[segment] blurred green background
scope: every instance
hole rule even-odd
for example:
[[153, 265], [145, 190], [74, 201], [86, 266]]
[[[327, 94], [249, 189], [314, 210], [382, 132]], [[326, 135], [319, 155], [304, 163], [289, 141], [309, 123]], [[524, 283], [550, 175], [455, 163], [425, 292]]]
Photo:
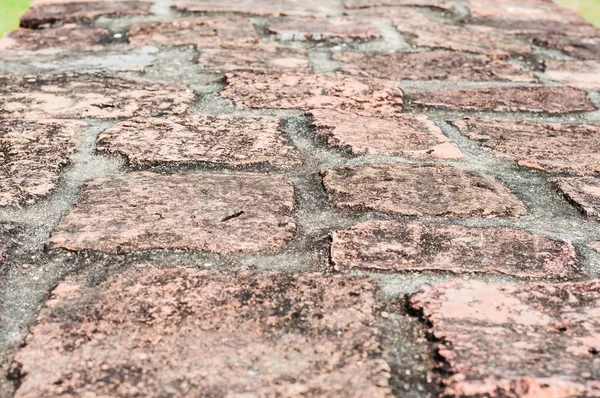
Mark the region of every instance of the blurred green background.
[[[17, 28], [20, 15], [27, 10], [30, 0], [0, 0], [0, 36], [7, 32]], [[556, 0], [561, 6], [572, 8], [580, 13], [593, 23], [600, 27], [600, 0]]]

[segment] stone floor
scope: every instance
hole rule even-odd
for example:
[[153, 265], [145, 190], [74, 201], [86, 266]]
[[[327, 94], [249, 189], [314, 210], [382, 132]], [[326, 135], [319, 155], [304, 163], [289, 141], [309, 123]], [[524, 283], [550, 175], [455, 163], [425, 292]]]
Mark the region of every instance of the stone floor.
[[21, 28], [0, 39], [0, 397], [476, 397], [600, 397], [600, 149], [600, 30], [548, 0], [36, 0], [21, 21]]

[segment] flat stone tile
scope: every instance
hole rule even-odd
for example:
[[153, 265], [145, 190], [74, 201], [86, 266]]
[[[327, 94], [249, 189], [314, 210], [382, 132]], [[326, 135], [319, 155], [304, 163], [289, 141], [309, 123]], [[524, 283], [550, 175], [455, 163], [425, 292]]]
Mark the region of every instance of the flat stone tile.
[[505, 0], [500, 2], [495, 0], [470, 0], [469, 10], [471, 16], [477, 18], [491, 18], [512, 20], [516, 19], [528, 21], [539, 21], [563, 23], [569, 21], [583, 22], [585, 20], [575, 12], [557, 5], [554, 1], [546, 0]]
[[31, 204], [51, 193], [57, 188], [62, 170], [70, 164], [69, 156], [76, 152], [79, 142], [88, 124], [77, 121], [69, 121], [49, 120], [29, 121], [18, 119], [0, 119], [0, 206]]
[[157, 118], [136, 118], [121, 122], [101, 133], [97, 141], [97, 151], [125, 156], [131, 164], [145, 166], [164, 164], [201, 162], [234, 166], [265, 165], [291, 167], [301, 164], [300, 155], [285, 139], [280, 129], [281, 119], [274, 117], [194, 116], [185, 118], [171, 117], [167, 119]]
[[289, 20], [268, 25], [267, 28], [268, 32], [276, 34], [279, 39], [283, 41], [320, 41], [355, 40], [366, 41], [380, 39], [382, 34], [371, 24], [367, 21], [362, 21], [359, 19], [347, 18], [305, 18]]
[[8, 33], [4, 37], [0, 38], [0, 50], [14, 50], [37, 51], [44, 50], [53, 51], [58, 50], [93, 51], [101, 50], [113, 41], [113, 36], [109, 31], [101, 28], [95, 28], [68, 24], [57, 28], [39, 29], [18, 29]]
[[174, 0], [173, 7], [178, 10], [189, 12], [226, 12], [275, 17], [282, 16], [301, 16], [314, 17], [341, 14], [342, 10], [340, 6], [331, 6], [321, 0], [305, 0], [301, 1], [293, 0], [238, 0], [234, 2], [225, 2], [218, 0]]
[[205, 69], [219, 73], [225, 72], [246, 71], [265, 73], [279, 73], [283, 72], [302, 73], [311, 73], [311, 68], [306, 49], [296, 49], [282, 46], [260, 45], [250, 48], [202, 49], [198, 61]]
[[570, 172], [582, 174], [594, 174], [600, 172], [600, 126], [581, 124], [553, 123], [466, 118], [449, 122], [454, 125], [465, 135], [471, 139], [481, 142], [484, 147], [498, 156], [512, 160], [525, 167], [552, 172]]
[[522, 278], [565, 278], [573, 276], [581, 269], [572, 243], [554, 241], [545, 237], [510, 228], [486, 228], [466, 227], [455, 225], [427, 225], [419, 222], [373, 221], [357, 225], [348, 230], [334, 232], [331, 250], [331, 259], [336, 267], [346, 270], [357, 269], [392, 272], [421, 271], [444, 271], [458, 274], [469, 273], [494, 273]]
[[145, 15], [150, 15], [151, 2], [143, 1], [119, 0], [104, 0], [100, 1], [94, 0], [36, 0], [31, 4], [31, 8], [21, 16], [20, 25], [24, 28], [38, 28], [47, 24], [77, 22], [85, 22], [90, 21], [102, 16]]
[[33, 79], [26, 79], [14, 77], [0, 77], [0, 118], [22, 118], [35, 119], [51, 117], [70, 118], [112, 118], [169, 114], [184, 114], [195, 95], [183, 85], [171, 83], [165, 84], [143, 81], [132, 81], [91, 74], [89, 75], [68, 75], [46, 76]]
[[330, 110], [313, 110], [308, 113], [317, 136], [325, 139], [328, 145], [335, 147], [348, 148], [352, 154], [359, 155], [407, 156], [413, 158], [429, 158], [458, 159], [462, 158], [462, 153], [459, 148], [446, 137], [438, 126], [425, 115], [400, 115], [396, 117], [372, 117]]
[[600, 180], [593, 177], [575, 177], [573, 178], [554, 178], [549, 180], [561, 195], [585, 216], [595, 219], [600, 221]]
[[545, 70], [544, 74], [546, 78], [570, 86], [590, 90], [600, 90], [600, 62], [592, 61], [567, 61], [545, 60]]
[[590, 101], [585, 91], [570, 87], [500, 87], [496, 88], [477, 88], [455, 89], [416, 93], [410, 96], [413, 104], [429, 107], [436, 107], [454, 110], [467, 110], [505, 112], [526, 112], [560, 114], [596, 110]]
[[459, 81], [501, 81], [524, 82], [536, 82], [533, 73], [515, 64], [499, 60], [495, 60], [483, 55], [439, 51], [406, 53], [363, 53], [362, 52], [333, 52], [332, 59], [341, 63], [341, 68], [337, 71], [351, 75], [383, 78], [393, 80], [436, 80]]
[[493, 217], [517, 217], [527, 213], [526, 207], [499, 181], [486, 175], [450, 165], [396, 163], [363, 164], [325, 170], [322, 174], [327, 197], [331, 205], [339, 209], [362, 211], [372, 211], [411, 216], [468, 217], [472, 216]]
[[164, 175], [145, 172], [136, 172], [114, 177], [97, 179], [87, 183], [82, 190], [79, 202], [63, 218], [52, 234], [48, 242], [49, 248], [62, 248], [70, 250], [89, 250], [117, 254], [136, 251], [164, 249], [173, 250], [198, 250], [222, 254], [238, 252], [255, 252], [279, 249], [293, 237], [296, 228], [292, 212], [294, 208], [294, 190], [292, 184], [280, 176], [248, 173], [232, 174], [215, 174], [209, 173]]
[[129, 32], [129, 41], [132, 46], [171, 46], [194, 45], [201, 49], [225, 46], [251, 46], [258, 43], [258, 36], [253, 26], [247, 18], [216, 16], [214, 17], [196, 17], [173, 20], [169, 22], [143, 23], [132, 25]]
[[62, 395], [91, 396], [126, 396], [297, 397], [302, 396], [391, 398], [389, 365], [380, 358], [379, 331], [374, 325], [376, 306], [374, 280], [364, 277], [323, 276], [314, 274], [295, 275], [272, 273], [254, 274], [248, 273], [218, 274], [188, 269], [164, 269], [143, 268], [112, 277], [94, 289], [70, 281], [61, 283], [52, 293], [15, 359], [25, 375], [15, 396], [19, 398]]
[[293, 109], [330, 109], [370, 113], [395, 113], [402, 111], [402, 103], [403, 93], [395, 82], [381, 79], [359, 79], [338, 74], [316, 75], [295, 74], [265, 75], [246, 73], [227, 74], [225, 78], [227, 85], [220, 96], [250, 108]]
[[429, 324], [434, 337], [441, 339], [438, 349], [444, 371], [440, 376], [444, 396], [471, 396], [570, 397], [595, 396], [600, 393], [598, 374], [600, 342], [600, 282], [520, 285], [490, 285], [475, 281], [456, 280], [442, 285], [426, 288], [410, 298], [409, 306], [423, 315], [423, 320]]
[[453, 9], [453, 5], [450, 1], [444, 0], [344, 0], [344, 7], [348, 9], [357, 9], [377, 7], [400, 7], [409, 6], [433, 8], [447, 11], [451, 11]]
[[536, 36], [533, 40], [534, 44], [540, 46], [561, 51], [566, 54], [583, 60], [593, 60], [600, 61], [600, 30], [596, 37], [586, 37], [582, 35], [570, 35], [554, 34], [550, 33], [546, 34], [543, 33]]

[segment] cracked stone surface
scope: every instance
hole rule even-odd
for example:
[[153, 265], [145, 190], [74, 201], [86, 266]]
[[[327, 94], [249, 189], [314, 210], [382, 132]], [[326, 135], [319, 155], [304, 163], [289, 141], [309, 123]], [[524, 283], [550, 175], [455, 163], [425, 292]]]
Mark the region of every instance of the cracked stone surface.
[[209, 173], [164, 175], [145, 172], [136, 172], [113, 177], [95, 179], [84, 185], [79, 202], [63, 218], [48, 241], [48, 247], [72, 250], [89, 250], [107, 253], [125, 253], [135, 251], [165, 249], [198, 250], [223, 254], [237, 252], [251, 252], [280, 249], [294, 236], [296, 227], [292, 212], [294, 208], [293, 185], [282, 177], [247, 173], [233, 175]]
[[372, 155], [405, 156], [413, 158], [459, 159], [463, 157], [459, 148], [447, 138], [443, 134], [440, 128], [424, 115], [405, 115], [394, 117], [372, 117], [327, 110], [313, 110], [308, 113], [317, 136], [324, 138], [329, 146], [343, 148], [348, 148], [351, 153], [357, 155]]
[[600, 76], [600, 62], [592, 61], [567, 61], [547, 60], [545, 63], [545, 76], [554, 81], [566, 85], [583, 89], [589, 89], [600, 90], [600, 79], [597, 77]]
[[340, 110], [370, 113], [394, 113], [402, 110], [403, 93], [395, 82], [381, 79], [361, 79], [336, 74], [332, 75], [308, 75], [300, 74], [262, 75], [247, 73], [236, 73], [225, 75], [226, 88], [220, 93], [221, 97], [233, 100], [236, 104], [240, 104], [250, 108], [292, 109], [302, 108], [315, 109], [336, 109]]
[[61, 75], [29, 79], [0, 76], [0, 118], [24, 117], [30, 119], [51, 117], [68, 118], [112, 118], [169, 114], [183, 114], [195, 96], [186, 86], [178, 84], [165, 84], [141, 81], [130, 81], [98, 75]]
[[15, 356], [26, 376], [16, 394], [20, 398], [71, 394], [82, 396], [97, 394], [115, 396], [254, 396], [258, 397], [347, 396], [391, 397], [389, 365], [381, 359], [377, 328], [373, 325], [375, 305], [375, 285], [373, 280], [363, 277], [324, 277], [313, 274], [300, 275], [239, 273], [230, 275], [187, 269], [139, 269], [113, 278], [101, 284], [97, 290], [72, 282], [62, 282], [52, 293], [27, 339], [27, 345]]
[[600, 282], [553, 284], [515, 285], [517, 284], [491, 285], [476, 281], [456, 280], [439, 286], [426, 288], [410, 298], [410, 306], [421, 313], [424, 321], [431, 325], [431, 332], [439, 341], [438, 352], [444, 370], [440, 377], [445, 386], [443, 393], [448, 396], [531, 396], [544, 397], [597, 396], [600, 392], [600, 383], [597, 377], [599, 361], [597, 354], [600, 346], [600, 324], [597, 315], [600, 310]]
[[576, 13], [566, 8], [562, 8], [552, 1], [546, 0], [527, 0], [523, 1], [511, 0], [499, 2], [492, 0], [470, 0], [469, 10], [472, 17], [479, 18], [516, 19], [520, 20], [533, 21], [555, 22], [564, 23], [568, 21], [583, 22], [583, 18]]
[[552, 123], [465, 118], [466, 119], [450, 121], [463, 134], [470, 138], [479, 142], [486, 148], [498, 156], [512, 160], [524, 167], [552, 172], [570, 172], [582, 174], [594, 174], [600, 172], [600, 126], [583, 124]]
[[60, 177], [60, 171], [70, 164], [69, 156], [75, 152], [82, 135], [86, 127], [86, 123], [75, 121], [44, 120], [34, 121], [24, 121], [17, 119], [0, 119], [0, 206], [31, 204], [53, 192], [57, 187]]
[[105, 0], [101, 1], [93, 0], [35, 0], [28, 11], [21, 16], [20, 25], [24, 28], [39, 28], [49, 24], [76, 22], [88, 22], [102, 16], [149, 15], [152, 3], [145, 1], [117, 0]]
[[11, 32], [0, 38], [0, 50], [23, 50], [27, 51], [52, 50], [58, 49], [63, 50], [96, 51], [101, 49], [112, 41], [113, 37], [109, 31], [101, 28], [81, 27], [74, 24], [68, 24], [57, 28], [41, 29], [19, 29]]
[[413, 216], [463, 217], [468, 216], [493, 217], [517, 217], [527, 213], [526, 207], [499, 181], [486, 175], [454, 166], [433, 164], [387, 163], [355, 165], [323, 171], [323, 181], [329, 202], [336, 208], [347, 210], [372, 211], [394, 214]]
[[173, 5], [174, 9], [190, 12], [230, 12], [247, 14], [261, 16], [269, 16], [273, 17], [284, 16], [304, 16], [313, 17], [330, 15], [337, 10], [330, 7], [321, 0], [305, 0], [301, 1], [293, 0], [238, 0], [234, 2], [226, 2], [218, 0], [174, 0]]
[[285, 21], [267, 26], [267, 30], [272, 33], [277, 35], [278, 38], [284, 41], [294, 40], [303, 41], [314, 41], [344, 39], [351, 40], [360, 40], [364, 41], [380, 39], [381, 33], [372, 25], [368, 21], [364, 22], [356, 19], [342, 18], [303, 18]]
[[403, 53], [371, 53], [367, 54], [358, 52], [334, 52], [331, 58], [341, 63], [340, 72], [352, 75], [380, 78], [395, 80], [437, 80], [460, 81], [497, 81], [532, 82], [536, 81], [532, 73], [517, 65], [505, 61], [495, 60], [483, 55], [456, 53], [445, 51], [433, 51], [429, 52]]
[[568, 55], [584, 60], [593, 60], [600, 61], [600, 34], [597, 30], [596, 37], [588, 37], [580, 35], [568, 35], [549, 33], [543, 33], [536, 36], [533, 41], [536, 45], [561, 51]]
[[498, 273], [523, 278], [564, 278], [572, 276], [580, 269], [574, 247], [571, 243], [554, 241], [540, 235], [530, 234], [517, 229], [505, 228], [478, 228], [453, 225], [429, 225], [417, 222], [373, 221], [357, 225], [348, 230], [338, 231], [333, 234], [331, 257], [334, 265], [342, 269], [360, 269], [376, 271], [402, 272], [409, 271], [444, 271], [458, 274], [467, 273]]
[[280, 129], [281, 119], [273, 117], [193, 116], [185, 118], [171, 117], [167, 119], [157, 118], [136, 118], [122, 122], [100, 134], [97, 143], [97, 150], [101, 152], [124, 155], [131, 164], [146, 166], [161, 164], [201, 162], [233, 166], [266, 165], [289, 167], [296, 166], [302, 163], [298, 152], [287, 142]]
[[156, 45], [170, 46], [194, 45], [201, 49], [223, 46], [250, 46], [258, 43], [258, 36], [249, 20], [245, 18], [233, 17], [199, 17], [179, 19], [168, 22], [146, 23], [134, 24], [129, 30], [129, 41], [131, 45], [138, 46]]
[[590, 101], [585, 91], [570, 87], [502, 87], [498, 88], [477, 88], [455, 89], [416, 93], [410, 96], [413, 104], [430, 107], [436, 107], [457, 110], [492, 111], [501, 112], [526, 112], [559, 114], [597, 110]]
[[283, 72], [304, 73], [311, 73], [311, 68], [306, 50], [285, 47], [281, 46], [263, 45], [258, 45], [251, 48], [202, 49], [197, 61], [205, 69], [219, 73], [225, 72], [248, 71], [252, 71], [266, 73], [279, 73]]
[[385, 7], [408, 6], [425, 7], [449, 11], [453, 9], [453, 5], [450, 1], [442, 0], [344, 0], [344, 7], [348, 9], [358, 9], [376, 7]]
[[600, 221], [600, 180], [593, 177], [573, 177], [571, 178], [554, 178], [550, 180], [557, 190], [562, 196], [585, 216]]

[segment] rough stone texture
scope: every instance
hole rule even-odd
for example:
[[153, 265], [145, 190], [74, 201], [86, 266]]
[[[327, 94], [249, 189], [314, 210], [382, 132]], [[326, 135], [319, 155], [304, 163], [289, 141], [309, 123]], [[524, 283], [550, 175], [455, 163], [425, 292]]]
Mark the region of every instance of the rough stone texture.
[[312, 17], [329, 15], [338, 10], [329, 7], [321, 0], [238, 0], [230, 2], [226, 2], [219, 0], [174, 0], [173, 5], [175, 9], [191, 12], [230, 12], [247, 14], [261, 16], [269, 16], [273, 17], [282, 16], [305, 16]]
[[199, 49], [223, 46], [250, 46], [258, 43], [258, 36], [254, 28], [248, 19], [236, 17], [199, 17], [179, 19], [168, 22], [133, 24], [129, 32], [129, 43], [135, 46], [158, 45], [167, 46], [196, 45]]
[[75, 22], [87, 22], [102, 16], [143, 15], [149, 15], [152, 3], [144, 1], [114, 0], [36, 0], [32, 4], [30, 9], [21, 16], [20, 26], [24, 28], [38, 28], [48, 24]]
[[334, 232], [331, 250], [331, 257], [334, 265], [342, 269], [359, 269], [396, 272], [421, 270], [444, 271], [455, 273], [498, 273], [523, 278], [564, 278], [572, 276], [579, 268], [574, 247], [569, 243], [553, 241], [545, 237], [509, 228], [472, 228], [454, 225], [429, 225], [415, 222], [376, 221], [360, 224], [349, 230]]
[[600, 241], [596, 242], [591, 242], [587, 244], [588, 247], [594, 250], [599, 253], [600, 253]]
[[130, 81], [98, 75], [62, 75], [58, 76], [49, 76], [33, 79], [27, 79], [12, 77], [0, 77], [0, 118], [22, 118], [37, 119], [47, 117], [84, 118], [111, 118], [185, 113], [189, 104], [194, 98], [194, 94], [183, 85], [175, 84], [164, 84], [141, 81]]
[[20, 29], [10, 32], [0, 39], [0, 50], [20, 50], [33, 51], [48, 50], [52, 51], [57, 49], [64, 50], [89, 51], [96, 51], [101, 49], [112, 41], [113, 37], [109, 31], [101, 28], [82, 27], [72, 24], [68, 24], [57, 28], [41, 29]]
[[349, 52], [334, 52], [332, 58], [342, 64], [339, 71], [347, 74], [397, 80], [437, 80], [460, 81], [495, 81], [532, 82], [536, 81], [532, 73], [515, 64], [503, 61], [491, 59], [483, 55], [456, 53], [445, 51], [433, 51], [429, 52], [403, 53], [371, 53]]
[[100, 285], [98, 291], [65, 281], [54, 290], [27, 338], [27, 345], [15, 356], [26, 375], [16, 394], [18, 398], [61, 395], [92, 396], [171, 396], [286, 397], [311, 396], [338, 397], [358, 396], [384, 398], [392, 397], [388, 384], [390, 368], [379, 356], [378, 329], [373, 325], [375, 306], [374, 281], [364, 277], [324, 277], [313, 274], [299, 276], [271, 273], [256, 275], [248, 273], [229, 275], [186, 269], [142, 269], [114, 277]]
[[198, 61], [203, 67], [209, 70], [219, 72], [250, 71], [264, 73], [279, 73], [283, 72], [302, 73], [310, 73], [311, 69], [306, 49], [296, 49], [280, 46], [262, 45], [258, 45], [252, 48], [214, 49], [202, 50], [200, 55]]
[[467, 118], [451, 121], [463, 134], [470, 138], [481, 142], [484, 147], [492, 151], [495, 155], [515, 161], [521, 166], [553, 172], [572, 172], [582, 174], [594, 174], [600, 172], [600, 126], [581, 124], [553, 123]]
[[510, 112], [529, 112], [559, 114], [586, 111], [592, 111], [596, 109], [591, 103], [585, 91], [569, 87], [500, 87], [498, 88], [476, 88], [456, 89], [416, 93], [411, 96], [412, 103], [429, 107], [439, 107], [454, 110], [464, 110]]
[[505, 0], [500, 2], [495, 0], [470, 0], [470, 13], [472, 17], [479, 18], [514, 19], [530, 21], [539, 21], [564, 23], [568, 21], [583, 22], [583, 18], [573, 11], [559, 6], [552, 0]]
[[580, 35], [566, 35], [547, 33], [549, 34], [541, 34], [536, 36], [533, 41], [536, 45], [562, 51], [568, 55], [585, 60], [593, 60], [600, 61], [600, 32], [598, 32], [596, 37], [587, 37]]
[[443, 134], [440, 128], [424, 115], [403, 115], [395, 117], [371, 117], [328, 110], [314, 110], [309, 112], [313, 126], [318, 136], [324, 137], [330, 146], [348, 148], [351, 153], [361, 155], [365, 154], [374, 155], [403, 156], [414, 158], [431, 158], [454, 159], [462, 158], [462, 154], [459, 148], [447, 138]]
[[217, 174], [205, 173], [181, 175], [163, 175], [144, 172], [136, 172], [109, 178], [96, 179], [86, 184], [82, 191], [80, 201], [61, 221], [48, 241], [48, 247], [72, 250], [90, 250], [108, 253], [120, 253], [158, 249], [200, 250], [218, 253], [249, 252], [280, 249], [295, 233], [293, 185], [280, 176], [247, 173], [235, 174]]
[[567, 85], [583, 89], [600, 90], [600, 62], [592, 61], [567, 61], [545, 60], [545, 76], [554, 81]]
[[424, 289], [410, 298], [410, 306], [415, 310], [421, 312], [424, 320], [431, 325], [431, 333], [440, 340], [438, 351], [445, 370], [442, 376], [445, 396], [487, 396], [552, 397], [599, 396], [600, 382], [597, 376], [600, 360], [597, 355], [600, 348], [600, 282], [556, 284], [512, 285], [490, 285], [479, 282], [455, 280], [440, 286]]
[[450, 1], [444, 0], [344, 0], [344, 7], [348, 9], [356, 9], [376, 7], [383, 7], [410, 6], [434, 8], [449, 11], [453, 9], [453, 5]]
[[276, 34], [278, 38], [285, 41], [296, 40], [300, 41], [345, 40], [360, 40], [364, 41], [380, 39], [381, 33], [372, 25], [368, 21], [364, 22], [357, 19], [347, 18], [303, 18], [301, 19], [294, 19], [276, 23], [267, 26], [267, 30], [272, 33]]
[[447, 165], [426, 164], [388, 163], [386, 164], [364, 164], [327, 170], [323, 172], [323, 180], [329, 202], [337, 208], [344, 209], [374, 211], [395, 214], [415, 216], [435, 216], [450, 217], [471, 216], [494, 217], [514, 217], [526, 214], [528, 210], [507, 188], [494, 178], [461, 168]]
[[82, 134], [86, 127], [86, 123], [75, 121], [41, 120], [37, 121], [25, 121], [17, 119], [0, 120], [0, 206], [17, 205], [34, 202], [38, 199], [51, 193], [57, 186], [60, 176], [60, 171], [69, 164], [69, 156], [75, 152]]
[[319, 109], [331, 109], [373, 113], [393, 113], [401, 111], [403, 94], [397, 84], [391, 81], [379, 79], [359, 79], [336, 74], [322, 75], [285, 74], [277, 76], [271, 75], [260, 75], [248, 73], [226, 74], [226, 88], [219, 94], [223, 97], [230, 99], [239, 104], [252, 108], [294, 109], [298, 108]]
[[593, 177], [577, 177], [573, 178], [555, 178], [550, 180], [560, 194], [583, 214], [587, 217], [593, 218], [600, 221], [600, 180]]
[[137, 118], [121, 122], [115, 126], [104, 131], [98, 138], [97, 149], [102, 152], [122, 154], [130, 163], [143, 166], [174, 163], [203, 162], [233, 166], [267, 165], [291, 167], [301, 164], [300, 155], [293, 147], [289, 145], [279, 129], [281, 119], [273, 117], [194, 116], [186, 118], [172, 117], [167, 119], [157, 118]]

